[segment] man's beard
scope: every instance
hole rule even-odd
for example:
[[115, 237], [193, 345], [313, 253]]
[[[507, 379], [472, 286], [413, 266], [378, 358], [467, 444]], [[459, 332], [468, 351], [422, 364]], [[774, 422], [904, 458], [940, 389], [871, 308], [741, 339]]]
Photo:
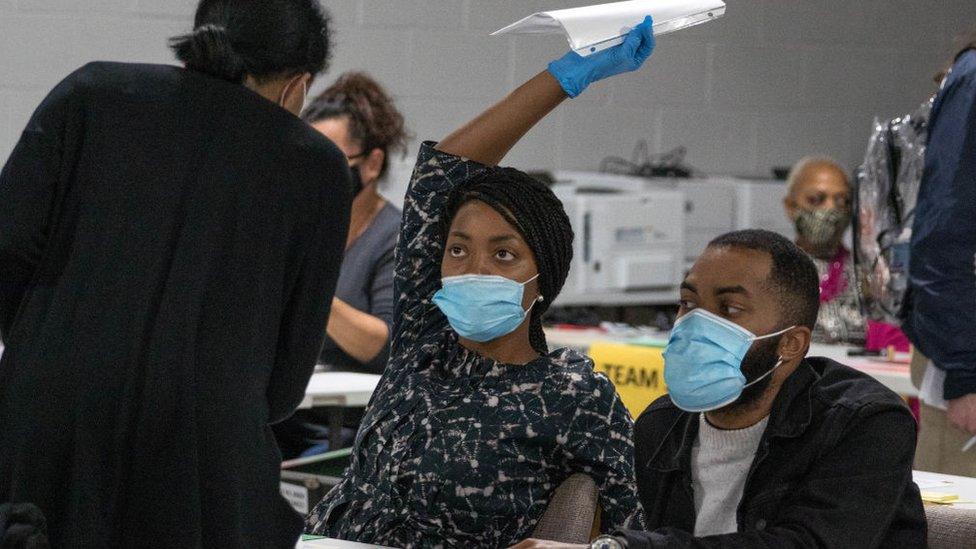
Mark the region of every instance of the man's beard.
[[[778, 352], [778, 347], [781, 337], [777, 337], [756, 342], [743, 359], [741, 366], [741, 370], [748, 384], [766, 374], [777, 365], [780, 359]], [[774, 374], [770, 373], [761, 380], [745, 388], [739, 398], [727, 407], [727, 410], [736, 409], [745, 409], [752, 406], [763, 397], [771, 383]]]

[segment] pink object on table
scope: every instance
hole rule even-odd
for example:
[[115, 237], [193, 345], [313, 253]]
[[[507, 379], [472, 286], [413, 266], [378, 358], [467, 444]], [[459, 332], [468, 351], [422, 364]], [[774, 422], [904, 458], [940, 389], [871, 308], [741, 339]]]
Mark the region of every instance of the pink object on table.
[[910, 342], [903, 332], [897, 327], [890, 324], [868, 320], [865, 348], [870, 351], [882, 351], [894, 346], [895, 351], [905, 353], [910, 351]]

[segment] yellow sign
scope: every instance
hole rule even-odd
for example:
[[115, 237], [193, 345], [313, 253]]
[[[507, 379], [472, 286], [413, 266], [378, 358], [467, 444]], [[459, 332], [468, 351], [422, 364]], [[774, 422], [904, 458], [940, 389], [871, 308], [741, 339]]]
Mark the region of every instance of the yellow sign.
[[623, 403], [635, 419], [658, 397], [667, 393], [663, 377], [664, 371], [663, 349], [651, 347], [614, 343], [595, 343], [590, 346], [588, 355], [593, 359], [596, 371], [604, 373], [614, 385]]

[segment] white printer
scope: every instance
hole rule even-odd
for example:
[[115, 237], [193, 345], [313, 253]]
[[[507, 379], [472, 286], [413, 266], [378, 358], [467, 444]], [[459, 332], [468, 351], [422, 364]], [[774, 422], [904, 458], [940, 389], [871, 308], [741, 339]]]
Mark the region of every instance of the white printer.
[[685, 258], [686, 266], [690, 267], [712, 239], [730, 231], [746, 229], [764, 229], [779, 233], [792, 240], [796, 237], [792, 222], [786, 216], [783, 202], [788, 191], [785, 182], [762, 180], [753, 180], [728, 177], [710, 177], [704, 178], [676, 179], [672, 178], [646, 179], [647, 185], [681, 189], [686, 197], [686, 229]]
[[[783, 204], [787, 189], [784, 182], [717, 176], [698, 178], [648, 178], [592, 172], [558, 171], [552, 174], [555, 180], [553, 189], [563, 202], [576, 234], [574, 257], [568, 280], [555, 305], [659, 305], [676, 303], [684, 274], [712, 239], [729, 231], [751, 228], [764, 228], [794, 239], [795, 230], [785, 214]], [[412, 166], [402, 161], [397, 166], [399, 175], [389, 181], [401, 183], [383, 193], [400, 206]]]
[[591, 172], [559, 171], [553, 174], [556, 181], [553, 189], [564, 203], [576, 233], [576, 249], [569, 279], [556, 305], [614, 305], [675, 304], [683, 275], [713, 238], [730, 231], [752, 228], [761, 228], [780, 233], [792, 240], [795, 236], [793, 225], [786, 216], [783, 204], [787, 189], [784, 182], [718, 176], [699, 178], [648, 178]]
[[640, 179], [581, 172], [556, 172], [553, 190], [563, 203], [575, 232], [573, 261], [567, 282], [555, 304], [563, 306], [574, 305], [625, 305], [672, 304], [677, 301], [678, 289], [684, 273], [685, 196], [681, 190], [644, 187]]

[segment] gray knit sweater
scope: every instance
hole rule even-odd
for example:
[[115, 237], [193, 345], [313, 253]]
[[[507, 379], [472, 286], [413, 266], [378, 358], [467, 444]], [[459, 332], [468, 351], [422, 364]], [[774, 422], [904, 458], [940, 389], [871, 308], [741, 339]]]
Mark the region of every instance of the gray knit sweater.
[[692, 448], [691, 465], [696, 515], [694, 535], [698, 537], [732, 533], [738, 530], [736, 511], [741, 499], [747, 475], [768, 422], [768, 416], [753, 426], [738, 430], [723, 430], [712, 426], [701, 413], [698, 436]]

